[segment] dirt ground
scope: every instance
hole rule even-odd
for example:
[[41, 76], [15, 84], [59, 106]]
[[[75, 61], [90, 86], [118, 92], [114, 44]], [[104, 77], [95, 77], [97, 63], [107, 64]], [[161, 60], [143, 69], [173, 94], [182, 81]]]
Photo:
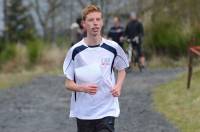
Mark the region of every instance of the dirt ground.
[[[68, 115], [69, 111], [70, 95], [71, 95], [70, 91], [65, 90], [64, 85], [64, 78], [62, 75], [58, 76], [50, 76], [44, 75], [33, 80], [27, 84], [14, 88], [5, 89], [0, 91], [0, 132], [76, 132], [76, 124], [74, 119], [69, 119]], [[157, 112], [153, 109], [152, 104], [151, 89], [160, 84], [165, 83], [176, 78], [179, 73], [182, 73], [184, 70], [180, 68], [175, 69], [155, 70], [146, 70], [142, 73], [135, 71], [128, 73], [125, 82], [121, 97], [119, 98], [120, 102], [121, 112], [120, 117], [116, 119], [116, 125], [115, 123], [116, 132], [178, 132], [178, 129], [166, 120], [163, 115]]]

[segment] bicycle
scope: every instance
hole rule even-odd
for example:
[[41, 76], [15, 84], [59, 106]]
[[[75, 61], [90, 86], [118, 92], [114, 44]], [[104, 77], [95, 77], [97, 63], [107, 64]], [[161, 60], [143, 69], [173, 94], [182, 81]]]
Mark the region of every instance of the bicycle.
[[132, 43], [134, 40], [129, 39], [125, 38], [124, 41], [124, 45], [125, 45], [124, 49], [127, 55], [129, 62], [130, 68], [132, 68], [132, 64], [135, 68], [137, 66], [140, 72], [142, 72], [143, 67], [140, 61], [139, 53], [138, 52], [135, 45], [134, 47], [132, 44]]

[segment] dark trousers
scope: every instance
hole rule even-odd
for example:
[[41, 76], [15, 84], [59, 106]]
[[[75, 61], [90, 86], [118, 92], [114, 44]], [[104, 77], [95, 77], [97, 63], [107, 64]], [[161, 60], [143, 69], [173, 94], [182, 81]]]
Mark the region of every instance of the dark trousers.
[[114, 126], [115, 118], [113, 117], [104, 117], [106, 118], [91, 120], [87, 120], [77, 119], [77, 127], [78, 131], [76, 132], [114, 132]]
[[141, 44], [138, 44], [132, 43], [132, 48], [135, 49], [138, 57], [142, 57], [142, 48]]

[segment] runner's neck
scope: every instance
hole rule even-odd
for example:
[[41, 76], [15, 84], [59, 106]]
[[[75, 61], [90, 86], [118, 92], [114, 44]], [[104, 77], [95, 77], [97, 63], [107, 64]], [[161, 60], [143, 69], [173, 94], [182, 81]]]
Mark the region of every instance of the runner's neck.
[[88, 46], [92, 46], [99, 45], [100, 44], [102, 40], [102, 36], [89, 37], [89, 36], [85, 38], [84, 41]]

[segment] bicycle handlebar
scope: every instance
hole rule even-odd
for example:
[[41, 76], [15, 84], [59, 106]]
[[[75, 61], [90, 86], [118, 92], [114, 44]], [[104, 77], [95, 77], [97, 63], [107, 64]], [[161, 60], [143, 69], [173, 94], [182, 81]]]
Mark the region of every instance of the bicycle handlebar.
[[136, 38], [131, 39], [129, 38], [125, 38], [124, 37], [123, 42], [134, 43], [132, 42], [139, 44], [139, 39], [134, 39]]

